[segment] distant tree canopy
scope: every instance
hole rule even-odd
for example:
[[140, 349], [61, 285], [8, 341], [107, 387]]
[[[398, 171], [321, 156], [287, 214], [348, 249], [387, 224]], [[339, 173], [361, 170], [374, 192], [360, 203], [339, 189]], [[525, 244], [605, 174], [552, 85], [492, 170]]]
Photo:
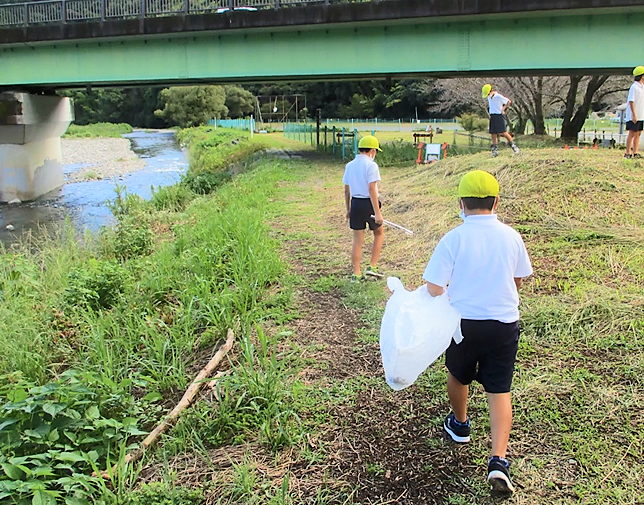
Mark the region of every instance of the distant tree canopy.
[[225, 86], [225, 105], [228, 110], [228, 117], [233, 118], [239, 118], [246, 117], [252, 114], [255, 108], [255, 98], [252, 93], [238, 86]]
[[60, 92], [61, 95], [70, 97], [74, 100], [75, 124], [82, 125], [100, 122], [127, 123], [135, 126], [151, 128], [167, 127], [167, 123], [161, 118], [155, 116], [154, 111], [162, 107], [159, 95], [162, 88], [148, 87], [146, 88], [112, 89], [104, 89], [85, 91]]
[[226, 103], [226, 91], [224, 87], [218, 86], [190, 86], [188, 87], [175, 87], [162, 90], [160, 95], [165, 108], [155, 111], [155, 115], [162, 118], [169, 124], [184, 127], [198, 126], [212, 119], [219, 119], [227, 116], [228, 110]]
[[[76, 124], [99, 122], [124, 122], [140, 127], [156, 127], [199, 124], [214, 118], [260, 116], [266, 121], [277, 121], [313, 118], [319, 108], [323, 118], [363, 119], [368, 118], [390, 119], [429, 118], [451, 118], [468, 114], [487, 115], [487, 101], [481, 98], [481, 86], [489, 81], [514, 102], [507, 113], [512, 121], [512, 132], [523, 133], [529, 120], [537, 133], [545, 133], [545, 117], [563, 117], [562, 136], [575, 138], [589, 112], [612, 108], [625, 98], [631, 80], [623, 76], [532, 77], [526, 76], [506, 78], [474, 78], [414, 80], [373, 80], [303, 83], [285, 83], [237, 86], [197, 86], [162, 89], [158, 87], [67, 92], [75, 100]], [[481, 126], [473, 123], [469, 126], [475, 129]]]
[[[77, 125], [98, 122], [124, 122], [139, 127], [154, 128], [221, 117], [237, 118], [257, 114], [256, 108], [259, 103], [264, 119], [276, 120], [315, 117], [318, 107], [324, 118], [350, 118], [409, 119], [418, 114], [421, 119], [429, 117], [429, 108], [440, 96], [441, 90], [431, 86], [432, 81], [382, 79], [375, 80], [304, 83], [291, 84], [287, 83], [238, 86], [198, 86], [171, 88], [149, 87], [118, 89], [103, 89], [60, 93], [74, 99]], [[454, 111], [448, 110], [440, 113], [432, 112], [433, 117], [453, 117]], [[293, 94], [301, 95], [296, 105]], [[257, 100], [255, 96], [262, 96], [264, 100]], [[221, 102], [222, 92], [224, 96], [223, 108]], [[276, 106], [279, 112], [272, 113]]]
[[100, 122], [127, 123], [137, 127], [152, 128], [160, 128], [177, 125], [199, 124], [210, 119], [228, 117], [233, 118], [246, 117], [253, 113], [255, 102], [253, 94], [238, 86], [192, 86], [171, 88], [149, 87], [60, 92], [60, 94], [74, 99], [75, 123], [81, 125]]

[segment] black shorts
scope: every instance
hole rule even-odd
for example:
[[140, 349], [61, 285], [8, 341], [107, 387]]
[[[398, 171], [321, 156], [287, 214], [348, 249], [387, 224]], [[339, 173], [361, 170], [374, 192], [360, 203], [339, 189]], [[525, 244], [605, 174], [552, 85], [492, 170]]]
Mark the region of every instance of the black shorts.
[[[350, 215], [350, 228], [353, 230], [365, 230], [367, 223], [371, 231], [383, 225], [377, 225], [371, 216], [374, 215], [374, 210], [370, 198], [351, 198]], [[381, 202], [379, 202], [379, 207], [382, 207]]]
[[504, 118], [502, 114], [491, 114], [490, 117], [489, 134], [498, 134], [506, 132], [506, 123]]
[[635, 122], [631, 121], [627, 121], [629, 122], [626, 122], [626, 130], [628, 131], [632, 131], [636, 132], [644, 130], [644, 121], [639, 121]]
[[504, 323], [494, 320], [475, 320], [461, 319], [461, 328], [463, 340], [458, 346], [453, 340], [446, 352], [446, 365], [450, 373], [462, 384], [467, 385], [475, 380], [481, 383], [487, 393], [506, 393], [510, 391], [518, 347], [519, 333], [518, 321], [513, 323]]

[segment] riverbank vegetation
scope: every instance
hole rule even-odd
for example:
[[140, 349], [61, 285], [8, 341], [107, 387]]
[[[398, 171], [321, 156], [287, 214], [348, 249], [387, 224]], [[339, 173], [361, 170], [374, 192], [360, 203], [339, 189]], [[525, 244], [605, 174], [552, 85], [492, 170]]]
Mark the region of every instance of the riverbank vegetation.
[[[471, 399], [472, 443], [458, 448], [442, 435], [442, 420], [448, 411], [443, 364], [435, 363], [411, 388], [395, 393], [384, 383], [378, 348], [379, 323], [387, 296], [383, 283], [349, 284], [349, 242], [341, 193], [342, 163], [308, 152], [301, 158], [281, 159], [260, 154], [275, 138], [248, 139], [243, 133], [203, 128], [180, 133], [191, 150], [191, 169], [182, 184], [157, 191], [149, 203], [121, 192], [111, 205], [118, 225], [78, 244], [72, 232], [63, 232], [56, 243], [27, 244], [24, 252], [0, 254], [0, 372], [1, 499], [10, 503], [234, 504], [445, 504], [491, 504], [484, 474], [489, 438], [484, 392], [474, 386]], [[643, 467], [644, 349], [642, 198], [644, 169], [639, 162], [624, 162], [616, 151], [539, 148], [514, 157], [504, 149], [496, 160], [484, 153], [450, 158], [429, 166], [393, 165], [382, 169], [383, 215], [415, 231], [413, 238], [387, 229], [381, 269], [402, 278], [408, 288], [418, 285], [428, 257], [441, 236], [460, 222], [455, 198], [458, 179], [477, 167], [495, 173], [502, 187], [499, 217], [523, 233], [536, 273], [522, 288], [522, 335], [514, 387], [515, 423], [510, 446], [513, 477], [519, 491], [507, 503], [629, 503], [639, 495]], [[173, 406], [230, 328], [235, 332], [236, 346], [209, 389], [138, 465], [119, 465], [109, 480], [97, 475], [125, 457]], [[202, 194], [185, 181], [201, 174], [218, 182]]]
[[64, 138], [97, 138], [101, 137], [106, 138], [120, 138], [124, 134], [132, 133], [133, 129], [129, 124], [123, 123], [109, 123], [101, 122], [88, 125], [71, 124], [64, 136]]
[[[118, 220], [116, 227], [105, 229], [97, 239], [78, 244], [72, 230], [63, 230], [55, 241], [26, 245], [25, 251], [0, 255], [0, 347], [0, 393], [4, 402], [0, 413], [0, 462], [5, 471], [0, 477], [0, 498], [17, 503], [33, 499], [35, 503], [86, 503], [99, 497], [105, 500], [122, 499], [116, 490], [92, 473], [106, 468], [123, 457], [142, 430], [148, 430], [177, 399], [229, 327], [234, 331], [242, 348], [240, 375], [232, 373], [220, 386], [229, 404], [222, 420], [215, 416], [221, 444], [260, 427], [276, 446], [280, 444], [279, 430], [291, 421], [287, 415], [270, 412], [282, 394], [279, 377], [272, 375], [268, 384], [257, 367], [277, 367], [279, 362], [271, 357], [274, 338], [263, 337], [256, 323], [282, 318], [289, 299], [288, 287], [279, 283], [285, 269], [262, 217], [264, 207], [276, 184], [270, 176], [257, 171], [222, 189], [212, 198], [197, 200], [182, 213], [165, 213], [131, 195], [120, 194], [111, 206]], [[254, 402], [254, 414], [247, 417], [248, 402]], [[265, 405], [257, 405], [261, 394], [269, 395]], [[252, 398], [244, 396], [254, 387], [256, 391]], [[251, 334], [258, 335], [258, 348], [251, 338]]]

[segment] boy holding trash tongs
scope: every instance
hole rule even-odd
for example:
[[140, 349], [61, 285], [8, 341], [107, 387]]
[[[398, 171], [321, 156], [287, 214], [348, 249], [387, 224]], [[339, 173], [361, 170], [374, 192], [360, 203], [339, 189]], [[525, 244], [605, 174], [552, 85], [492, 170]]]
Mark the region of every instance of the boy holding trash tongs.
[[459, 203], [464, 223], [447, 233], [437, 245], [423, 275], [429, 294], [437, 297], [447, 290], [451, 304], [461, 316], [461, 330], [464, 339], [459, 345], [452, 341], [446, 352], [445, 360], [448, 371], [447, 389], [452, 412], [444, 421], [444, 429], [455, 442], [465, 443], [470, 441], [470, 423], [467, 413], [469, 385], [475, 379], [485, 388], [489, 407], [492, 444], [488, 468], [488, 480], [493, 491], [510, 493], [514, 491], [506, 455], [512, 421], [512, 408], [510, 391], [519, 338], [519, 299], [518, 290], [523, 279], [533, 272], [525, 246], [519, 233], [499, 221], [495, 213], [499, 200], [499, 185], [495, 177], [485, 171], [475, 170], [462, 177], [458, 187]]

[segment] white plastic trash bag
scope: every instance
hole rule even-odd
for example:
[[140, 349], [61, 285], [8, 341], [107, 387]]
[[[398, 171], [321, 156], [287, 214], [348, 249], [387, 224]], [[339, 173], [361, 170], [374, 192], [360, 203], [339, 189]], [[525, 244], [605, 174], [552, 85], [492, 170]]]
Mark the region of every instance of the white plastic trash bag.
[[449, 347], [452, 337], [458, 345], [462, 339], [460, 328], [460, 316], [450, 304], [446, 293], [438, 297], [433, 297], [428, 293], [425, 284], [412, 292], [406, 290], [398, 278], [388, 277], [387, 284], [393, 294], [387, 303], [381, 326], [380, 345], [386, 380], [392, 389], [401, 390], [413, 384], [420, 374], [439, 357]]

